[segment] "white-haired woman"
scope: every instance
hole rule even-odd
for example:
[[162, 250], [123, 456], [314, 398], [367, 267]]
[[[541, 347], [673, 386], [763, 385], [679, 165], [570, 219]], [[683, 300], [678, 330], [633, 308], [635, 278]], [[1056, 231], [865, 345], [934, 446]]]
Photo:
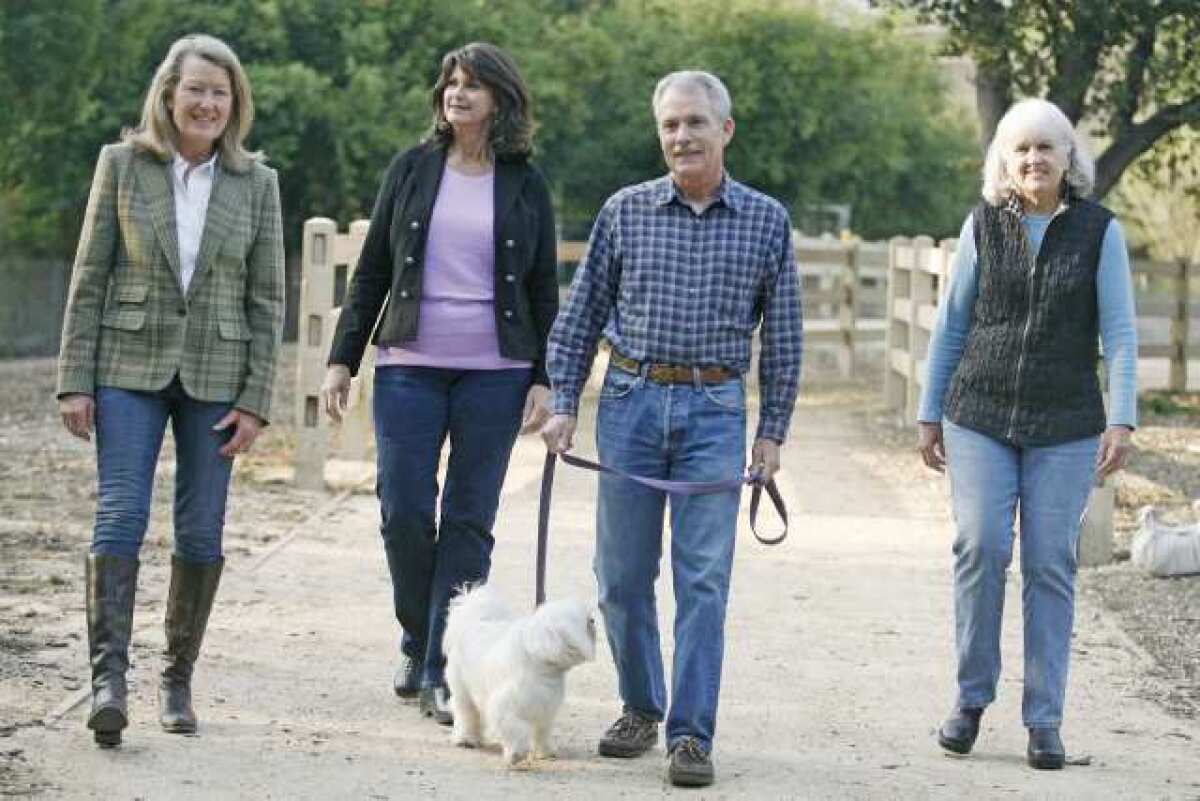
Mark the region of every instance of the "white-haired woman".
[[[1015, 515], [1019, 509], [1025, 666], [1022, 716], [1029, 733], [1027, 759], [1034, 768], [1058, 769], [1066, 763], [1060, 735], [1072, 633], [1077, 544], [1081, 520], [1092, 484], [1124, 466], [1136, 420], [1136, 327], [1131, 276], [1122, 232], [1112, 213], [1089, 199], [1095, 169], [1065, 115], [1054, 104], [1033, 98], [1015, 104], [1001, 120], [985, 161], [983, 199], [963, 224], [949, 289], [931, 340], [926, 386], [919, 411], [919, 449], [926, 464], [939, 471], [948, 466], [957, 531], [954, 572], [958, 689], [955, 709], [939, 729], [938, 742], [953, 753], [968, 753], [974, 744], [984, 708], [993, 701], [1000, 670], [1000, 633], [1006, 574], [1012, 555]], [[1097, 338], [1103, 342], [1110, 406], [1105, 413], [1097, 371]]]
[[94, 534], [86, 565], [87, 626], [92, 679], [92, 705], [87, 723], [101, 747], [118, 745], [128, 720], [126, 674], [140, 550], [147, 526], [155, 468], [166, 425], [171, 422], [176, 449], [173, 558], [166, 612], [166, 664], [160, 680], [160, 722], [167, 731], [185, 733], [197, 729], [189, 685], [221, 573], [224, 515], [233, 457], [248, 450], [268, 418], [284, 303], [282, 228], [276, 174], [243, 147], [254, 117], [247, 75], [230, 47], [211, 36], [193, 35], [176, 40], [155, 74], [146, 97], [139, 126], [101, 150], [78, 246], [61, 343], [57, 395], [64, 425], [83, 440], [96, 433], [98, 488]]

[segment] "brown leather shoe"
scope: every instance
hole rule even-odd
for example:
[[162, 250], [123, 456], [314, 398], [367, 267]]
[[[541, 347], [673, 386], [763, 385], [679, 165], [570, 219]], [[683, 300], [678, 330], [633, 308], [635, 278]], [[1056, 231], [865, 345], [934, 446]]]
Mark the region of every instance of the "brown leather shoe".
[[633, 710], [627, 710], [608, 729], [598, 743], [598, 753], [602, 756], [618, 758], [631, 758], [639, 756], [650, 750], [657, 743], [658, 729], [658, 722]]
[[670, 750], [668, 760], [668, 779], [672, 785], [682, 787], [700, 787], [712, 785], [714, 778], [714, 766], [709, 752], [696, 737], [684, 737], [675, 743]]
[[173, 556], [165, 619], [167, 663], [161, 675], [159, 691], [160, 723], [164, 730], [173, 733], [194, 733], [197, 728], [197, 720], [192, 703], [191, 680], [224, 563], [223, 558], [212, 564], [192, 563]]

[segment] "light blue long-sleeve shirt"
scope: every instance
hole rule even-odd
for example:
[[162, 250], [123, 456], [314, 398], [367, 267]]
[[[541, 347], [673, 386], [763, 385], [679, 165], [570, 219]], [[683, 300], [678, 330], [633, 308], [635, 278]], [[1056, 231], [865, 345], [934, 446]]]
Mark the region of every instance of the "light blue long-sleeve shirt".
[[[1109, 405], [1107, 419], [1109, 425], [1136, 426], [1137, 335], [1133, 285], [1125, 239], [1117, 220], [1113, 218], [1105, 231], [1096, 280], [1100, 335], [1108, 380]], [[978, 290], [978, 260], [974, 241], [972, 215], [968, 214], [960, 233], [949, 290], [940, 306], [928, 353], [926, 381], [918, 413], [919, 422], [941, 422], [945, 394], [962, 355], [973, 320], [973, 312]], [[1036, 256], [1053, 214], [1037, 215], [1025, 214], [1022, 220], [1032, 251]]]

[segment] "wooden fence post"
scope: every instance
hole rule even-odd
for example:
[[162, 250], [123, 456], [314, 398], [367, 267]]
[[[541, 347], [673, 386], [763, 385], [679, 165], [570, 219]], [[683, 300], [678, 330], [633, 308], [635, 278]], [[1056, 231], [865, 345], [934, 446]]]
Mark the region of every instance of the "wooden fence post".
[[299, 308], [297, 359], [297, 390], [295, 400], [296, 446], [295, 461], [295, 481], [298, 487], [309, 489], [324, 489], [324, 461], [328, 451], [328, 427], [320, 405], [319, 390], [323, 377], [331, 332], [327, 331], [326, 313], [333, 304], [334, 280], [333, 270], [336, 223], [329, 218], [312, 218], [305, 223], [303, 231], [301, 288]]
[[855, 359], [856, 331], [858, 315], [858, 265], [859, 243], [853, 240], [844, 246], [840, 280], [841, 287], [838, 312], [840, 335], [839, 366], [841, 378], [851, 378], [855, 373]]
[[1189, 265], [1186, 258], [1180, 258], [1177, 263], [1174, 281], [1175, 308], [1169, 326], [1170, 349], [1169, 389], [1182, 392], [1187, 390], [1189, 323], [1190, 308]]
[[897, 312], [902, 301], [906, 301], [910, 284], [911, 273], [904, 262], [911, 259], [910, 241], [902, 236], [890, 239], [887, 276], [885, 318], [884, 391], [886, 406], [902, 415], [905, 404], [907, 379], [898, 368], [897, 361], [902, 346], [907, 347], [909, 332], [904, 329], [905, 323]]
[[[367, 347], [356, 377], [352, 381], [347, 410], [342, 423], [337, 430], [337, 445], [335, 452], [338, 457], [349, 460], [364, 461], [368, 456], [374, 440], [371, 402], [373, 387], [375, 347]], [[370, 225], [369, 220], [355, 220], [350, 225], [345, 247], [355, 255], [347, 256], [346, 287], [348, 288], [354, 272], [357, 268], [358, 256]], [[331, 317], [335, 322], [340, 315], [341, 310], [340, 306]]]

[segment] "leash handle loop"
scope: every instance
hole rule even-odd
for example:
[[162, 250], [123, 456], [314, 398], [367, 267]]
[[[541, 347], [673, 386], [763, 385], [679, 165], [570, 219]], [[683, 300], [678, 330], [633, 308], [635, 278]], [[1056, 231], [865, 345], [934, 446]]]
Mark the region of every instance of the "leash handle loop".
[[[777, 545], [787, 537], [789, 522], [785, 504], [774, 480], [763, 482], [758, 474], [749, 474], [745, 477], [708, 481], [691, 482], [657, 479], [640, 476], [567, 453], [561, 453], [563, 462], [582, 469], [618, 476], [648, 487], [672, 494], [691, 496], [711, 494], [739, 489], [747, 483], [752, 487], [749, 516], [751, 530], [756, 539], [764, 545]], [[535, 605], [540, 606], [545, 600], [545, 580], [550, 506], [557, 455], [547, 451], [543, 468], [539, 505], [535, 590]], [[783, 524], [783, 531], [775, 537], [764, 537], [757, 531], [757, 517], [762, 494], [765, 490]]]

